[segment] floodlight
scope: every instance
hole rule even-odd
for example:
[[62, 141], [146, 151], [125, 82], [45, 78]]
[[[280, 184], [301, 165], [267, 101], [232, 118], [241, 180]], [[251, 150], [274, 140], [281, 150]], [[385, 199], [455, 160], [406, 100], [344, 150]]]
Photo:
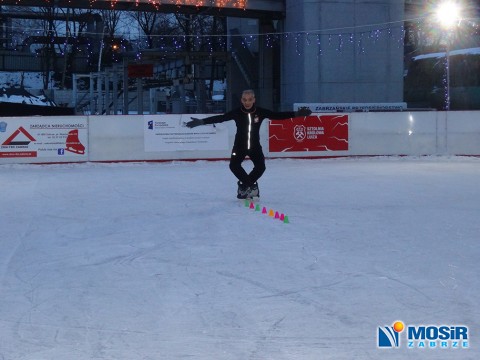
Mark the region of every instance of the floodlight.
[[448, 29], [452, 28], [455, 24], [459, 22], [461, 9], [459, 4], [451, 1], [446, 1], [439, 4], [436, 13], [436, 17], [439, 22], [443, 28]]

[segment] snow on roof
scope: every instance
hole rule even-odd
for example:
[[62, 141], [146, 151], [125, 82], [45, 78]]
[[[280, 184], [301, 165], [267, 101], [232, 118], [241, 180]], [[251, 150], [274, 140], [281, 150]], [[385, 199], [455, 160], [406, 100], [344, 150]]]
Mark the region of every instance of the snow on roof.
[[0, 72], [0, 102], [17, 103], [30, 105], [51, 106], [57, 106], [56, 104], [43, 95], [33, 95], [25, 89], [43, 89], [43, 75], [39, 72], [20, 72]]
[[[480, 54], [480, 48], [476, 47], [478, 48], [471, 48], [455, 50], [451, 50], [449, 53], [449, 56], [473, 54]], [[413, 57], [413, 61], [422, 60], [420, 59], [437, 58], [441, 58], [445, 56], [446, 52], [435, 52], [437, 53], [432, 53], [420, 55]]]
[[0, 102], [17, 103], [30, 105], [49, 106], [56, 106], [56, 104], [49, 100], [43, 95], [37, 96], [31, 94], [23, 88], [8, 88], [2, 87], [0, 90]]
[[23, 86], [24, 88], [37, 89], [44, 89], [43, 78], [43, 74], [39, 72], [22, 72], [20, 71], [8, 72], [0, 71], [0, 87], [18, 87]]

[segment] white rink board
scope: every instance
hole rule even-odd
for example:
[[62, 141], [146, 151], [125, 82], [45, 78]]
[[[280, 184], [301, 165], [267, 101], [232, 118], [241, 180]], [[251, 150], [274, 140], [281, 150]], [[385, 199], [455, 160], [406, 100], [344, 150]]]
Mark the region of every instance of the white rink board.
[[[85, 148], [84, 154], [64, 152], [62, 156], [52, 151], [49, 155], [33, 157], [0, 157], [0, 163], [31, 163], [93, 161], [154, 161], [210, 159], [228, 159], [235, 135], [235, 122], [227, 121], [214, 127], [209, 125], [186, 130], [183, 125], [192, 117], [203, 118], [209, 114], [184, 114], [182, 115], [156, 115], [154, 121], [175, 123], [175, 131], [179, 128], [189, 132], [200, 134], [204, 131], [212, 136], [212, 140], [200, 146], [196, 143], [188, 144], [168, 145], [160, 138], [148, 132], [148, 123], [153, 117], [146, 115], [120, 115], [94, 116], [15, 118], [3, 118], [0, 122], [7, 123], [6, 132], [0, 132], [0, 143], [5, 143], [12, 134], [12, 129], [17, 130], [22, 123], [27, 127], [50, 122], [54, 124], [84, 124], [79, 129], [79, 140]], [[348, 113], [348, 151], [314, 151], [304, 152], [270, 153], [268, 146], [268, 122], [264, 123], [261, 129], [261, 143], [266, 157], [322, 157], [355, 156], [410, 155], [416, 156], [429, 155], [480, 155], [480, 111], [440, 112], [378, 112]], [[56, 144], [55, 150], [61, 149], [60, 144]]]

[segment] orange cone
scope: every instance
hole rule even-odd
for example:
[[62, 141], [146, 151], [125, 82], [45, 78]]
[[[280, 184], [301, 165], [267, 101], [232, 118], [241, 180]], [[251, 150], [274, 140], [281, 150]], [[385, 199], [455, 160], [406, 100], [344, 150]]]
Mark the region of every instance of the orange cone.
[[269, 213], [267, 214], [271, 217], [274, 217], [274, 213], [273, 209], [270, 209]]

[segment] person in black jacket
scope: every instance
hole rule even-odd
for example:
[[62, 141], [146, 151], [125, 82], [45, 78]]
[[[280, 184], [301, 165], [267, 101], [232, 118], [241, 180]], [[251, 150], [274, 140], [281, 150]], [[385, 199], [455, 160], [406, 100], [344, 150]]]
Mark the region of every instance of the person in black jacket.
[[[311, 114], [310, 110], [306, 108], [302, 108], [295, 112], [291, 111], [285, 112], [275, 112], [255, 106], [255, 94], [253, 90], [243, 90], [241, 98], [241, 107], [220, 115], [213, 116], [202, 119], [191, 117], [192, 120], [186, 123], [187, 127], [192, 128], [201, 125], [219, 123], [230, 120], [234, 120], [236, 124], [237, 130], [231, 155], [229, 168], [238, 180], [238, 185], [237, 198], [242, 199], [259, 197], [258, 179], [261, 177], [266, 169], [264, 156], [260, 142], [260, 127], [264, 119], [282, 120], [300, 116], [307, 116]], [[248, 155], [253, 164], [253, 170], [248, 174], [242, 166], [242, 163]]]

